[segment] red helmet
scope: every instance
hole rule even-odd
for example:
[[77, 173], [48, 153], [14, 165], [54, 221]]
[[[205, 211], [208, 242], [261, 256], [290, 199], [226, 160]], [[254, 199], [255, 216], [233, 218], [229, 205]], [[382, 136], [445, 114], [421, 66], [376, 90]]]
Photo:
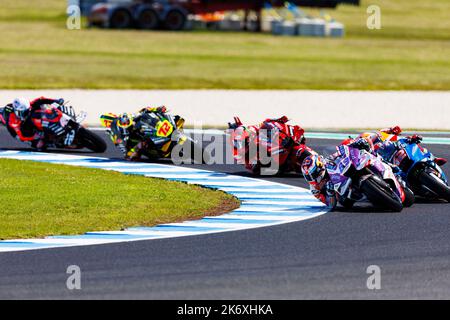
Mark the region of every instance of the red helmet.
[[247, 146], [249, 135], [248, 129], [244, 126], [240, 126], [230, 132], [230, 141], [233, 147], [233, 152], [234, 156], [236, 156]]

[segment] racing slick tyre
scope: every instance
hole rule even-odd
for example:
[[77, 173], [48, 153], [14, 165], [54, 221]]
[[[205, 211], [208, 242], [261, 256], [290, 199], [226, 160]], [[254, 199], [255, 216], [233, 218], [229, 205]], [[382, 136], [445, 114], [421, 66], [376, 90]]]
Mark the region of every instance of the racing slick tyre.
[[405, 208], [410, 207], [414, 204], [415, 200], [415, 195], [411, 189], [407, 187], [404, 187], [405, 199], [403, 202], [403, 205]]
[[78, 139], [82, 146], [91, 150], [97, 153], [102, 153], [106, 151], [107, 147], [107, 145], [103, 139], [96, 134], [82, 127], [80, 127], [78, 131]]
[[130, 28], [132, 24], [132, 17], [129, 11], [123, 8], [119, 8], [114, 11], [111, 15], [109, 21], [109, 26], [114, 29], [123, 29]]
[[379, 182], [372, 176], [363, 181], [361, 185], [361, 190], [367, 197], [372, 204], [376, 206], [388, 209], [395, 212], [401, 212], [403, 208], [401, 201], [394, 192], [390, 189], [388, 185], [384, 186]]
[[164, 25], [165, 29], [172, 31], [178, 31], [184, 29], [188, 18], [186, 14], [180, 10], [174, 9], [168, 12], [164, 20]]
[[420, 183], [429, 189], [433, 192], [440, 198], [444, 199], [448, 202], [450, 202], [450, 189], [441, 179], [431, 172], [427, 171], [421, 171], [418, 176], [418, 179]]
[[350, 199], [346, 198], [347, 199], [341, 200], [339, 202], [344, 208], [348, 210], [352, 209], [355, 203], [356, 202]]
[[142, 10], [137, 19], [137, 24], [140, 29], [151, 30], [158, 28], [160, 21], [158, 14], [155, 10], [151, 9], [145, 9], [143, 10]]

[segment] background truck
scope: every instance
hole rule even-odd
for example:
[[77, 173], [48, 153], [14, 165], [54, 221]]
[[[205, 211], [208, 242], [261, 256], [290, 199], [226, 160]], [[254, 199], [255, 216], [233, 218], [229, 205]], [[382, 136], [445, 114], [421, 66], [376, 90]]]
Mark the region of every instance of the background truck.
[[[121, 29], [128, 28], [151, 29], [182, 30], [186, 27], [189, 15], [205, 14], [221, 11], [235, 11], [239, 10], [250, 11], [254, 11], [260, 20], [261, 12], [267, 3], [275, 7], [284, 5], [285, 1], [281, 0], [272, 0], [268, 1], [262, 0], [115, 0], [105, 1], [79, 0], [82, 10], [88, 17], [89, 24], [96, 26]], [[359, 5], [359, 0], [291, 0], [290, 2], [298, 6], [331, 8], [335, 8], [338, 4], [345, 3]]]

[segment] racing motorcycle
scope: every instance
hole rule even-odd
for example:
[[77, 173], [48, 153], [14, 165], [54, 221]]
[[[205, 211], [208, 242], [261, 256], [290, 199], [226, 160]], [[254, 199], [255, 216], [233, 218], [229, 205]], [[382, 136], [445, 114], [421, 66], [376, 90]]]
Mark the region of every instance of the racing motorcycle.
[[45, 121], [49, 122], [49, 127], [57, 123], [61, 126], [59, 134], [45, 134], [46, 147], [52, 147], [64, 149], [81, 149], [86, 148], [97, 153], [102, 153], [106, 151], [107, 147], [106, 143], [103, 139], [93, 132], [85, 128], [82, 124], [87, 116], [87, 112], [81, 112], [77, 115], [73, 107], [66, 104], [59, 105], [55, 103], [51, 105], [46, 106], [41, 119], [32, 119], [39, 130], [42, 130], [42, 122]]
[[183, 157], [180, 162], [185, 161], [187, 156], [195, 162], [208, 163], [210, 158], [208, 154], [203, 149], [201, 141], [194, 140], [189, 136], [184, 133], [184, 126], [185, 120], [178, 115], [174, 116], [164, 113], [151, 113], [151, 116], [144, 115], [135, 120], [141, 131], [154, 132], [154, 134], [144, 138], [138, 134], [134, 134], [126, 135], [125, 141], [120, 141], [121, 138], [111, 129], [112, 123], [120, 117], [111, 113], [101, 115], [100, 119], [102, 126], [107, 128], [107, 132], [114, 144], [122, 142], [133, 145], [143, 142], [145, 147], [141, 150], [141, 154], [152, 160], [156, 160], [171, 157], [174, 151], [179, 152], [178, 156]]
[[[45, 146], [41, 149], [53, 148], [66, 149], [81, 149], [86, 148], [97, 153], [102, 153], [106, 151], [107, 147], [105, 141], [93, 132], [85, 128], [82, 124], [88, 113], [82, 112], [77, 115], [72, 106], [68, 106], [67, 103], [63, 104], [52, 103], [54, 104], [42, 106], [38, 118], [37, 113], [31, 113], [31, 121], [37, 130], [44, 133]], [[55, 128], [55, 133], [45, 129], [42, 122], [47, 122], [49, 128]]]
[[[407, 138], [399, 138], [396, 143], [397, 150], [388, 161], [389, 161], [399, 169], [399, 174], [416, 195], [430, 199], [443, 199], [450, 202], [450, 189], [446, 175], [441, 168], [448, 160], [436, 157], [418, 142], [412, 142]], [[379, 153], [383, 156], [382, 152]]]
[[332, 159], [328, 160], [325, 166], [335, 191], [339, 196], [340, 203], [347, 208], [352, 207], [355, 202], [367, 201], [371, 202], [374, 206], [393, 211], [398, 212], [402, 211], [403, 207], [412, 205], [414, 197], [410, 193], [406, 193], [403, 187], [399, 182], [393, 172], [391, 166], [384, 162], [381, 157], [375, 156], [367, 151], [347, 145], [340, 145], [337, 152]]
[[[299, 156], [305, 151], [310, 150], [305, 144], [304, 130], [300, 126], [287, 124], [287, 118], [275, 119], [269, 123], [274, 128], [263, 130], [257, 130], [253, 131], [245, 126], [238, 117], [234, 117], [234, 123], [228, 123], [228, 141], [233, 149], [233, 157], [239, 163], [244, 163], [247, 168], [255, 174], [260, 174], [263, 167], [266, 174], [279, 174], [295, 172], [301, 174], [301, 163], [299, 163]], [[262, 155], [267, 157], [264, 161], [260, 160]], [[254, 155], [250, 150], [253, 145]]]

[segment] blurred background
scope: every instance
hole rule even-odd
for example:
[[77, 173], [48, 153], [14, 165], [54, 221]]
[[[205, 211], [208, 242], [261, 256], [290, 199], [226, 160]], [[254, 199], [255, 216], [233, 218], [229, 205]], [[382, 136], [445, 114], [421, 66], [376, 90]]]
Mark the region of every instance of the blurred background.
[[[111, 1], [75, 0], [2, 0], [0, 7], [0, 89], [49, 89], [53, 88], [114, 89], [311, 89], [366, 90], [449, 90], [450, 84], [450, 0], [407, 0], [349, 1], [326, 0], [281, 2], [220, 0], [166, 1]], [[79, 29], [68, 30], [66, 9], [69, 4], [81, 5], [83, 15]], [[366, 9], [373, 3], [381, 8], [381, 29], [369, 29], [366, 24], [370, 16]]]

